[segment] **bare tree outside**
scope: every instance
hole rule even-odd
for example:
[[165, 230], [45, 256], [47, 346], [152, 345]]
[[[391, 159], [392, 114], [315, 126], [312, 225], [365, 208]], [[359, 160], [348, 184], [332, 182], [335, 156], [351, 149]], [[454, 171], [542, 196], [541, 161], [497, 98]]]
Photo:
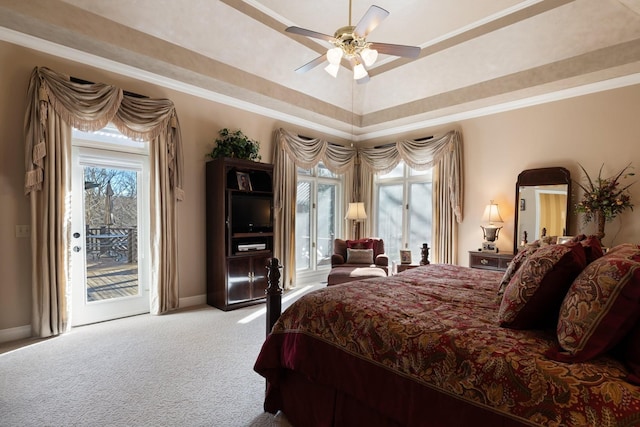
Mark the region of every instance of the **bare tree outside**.
[[96, 301], [138, 294], [137, 224], [138, 220], [137, 205], [137, 172], [131, 170], [86, 166], [84, 170], [84, 197], [86, 236], [86, 257], [87, 301]]
[[120, 227], [137, 227], [137, 185], [136, 172], [127, 170], [92, 167], [85, 167], [85, 224], [90, 228], [98, 228], [105, 225], [105, 206], [109, 182], [113, 191], [112, 200], [112, 221], [110, 225]]

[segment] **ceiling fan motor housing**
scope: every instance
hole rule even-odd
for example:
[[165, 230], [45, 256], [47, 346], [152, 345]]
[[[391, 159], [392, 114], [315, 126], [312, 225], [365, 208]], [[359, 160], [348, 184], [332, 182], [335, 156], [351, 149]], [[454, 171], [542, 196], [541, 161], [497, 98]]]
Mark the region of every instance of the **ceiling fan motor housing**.
[[367, 43], [365, 38], [359, 37], [354, 34], [355, 26], [344, 26], [337, 30], [334, 35], [335, 40], [334, 45], [341, 48], [347, 57], [352, 57], [357, 55], [371, 44]]

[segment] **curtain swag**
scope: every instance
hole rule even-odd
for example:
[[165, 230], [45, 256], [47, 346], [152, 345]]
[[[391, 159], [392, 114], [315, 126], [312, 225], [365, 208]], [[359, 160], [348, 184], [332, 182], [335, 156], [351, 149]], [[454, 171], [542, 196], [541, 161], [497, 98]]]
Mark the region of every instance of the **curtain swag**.
[[461, 151], [461, 138], [459, 132], [454, 130], [447, 132], [445, 135], [427, 140], [403, 140], [377, 147], [359, 148], [341, 146], [319, 138], [311, 139], [301, 137], [282, 128], [276, 131], [276, 142], [287, 154], [290, 160], [297, 166], [305, 169], [309, 169], [322, 161], [329, 170], [337, 174], [341, 174], [353, 168], [358, 163], [356, 159], [366, 166], [375, 174], [383, 174], [391, 172], [402, 160], [413, 169], [422, 170], [432, 168], [435, 164], [444, 160], [451, 164], [451, 175], [448, 181], [448, 190], [451, 194], [450, 203], [455, 212], [457, 222], [462, 222], [462, 186], [460, 165]]
[[[32, 73], [27, 98], [32, 102], [28, 109], [25, 125], [27, 148], [25, 194], [42, 189], [44, 158], [47, 154], [46, 134], [47, 102], [65, 123], [77, 129], [90, 132], [104, 128], [111, 121], [123, 135], [138, 141], [152, 141], [162, 134], [167, 135], [166, 155], [170, 174], [170, 187], [176, 191], [176, 198], [181, 201], [185, 195], [182, 189], [182, 152], [178, 118], [172, 100], [140, 98], [125, 95], [122, 89], [101, 83], [88, 84], [72, 82], [67, 76], [57, 73], [45, 67], [36, 67]], [[34, 129], [26, 128], [34, 123], [41, 123]]]

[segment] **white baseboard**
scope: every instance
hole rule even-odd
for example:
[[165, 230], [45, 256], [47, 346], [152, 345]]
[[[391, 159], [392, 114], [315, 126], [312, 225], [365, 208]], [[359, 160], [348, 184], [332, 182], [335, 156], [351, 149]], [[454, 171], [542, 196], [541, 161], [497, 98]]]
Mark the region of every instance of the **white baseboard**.
[[[0, 343], [14, 341], [31, 337], [31, 326], [29, 325], [0, 330]], [[206, 304], [206, 294], [189, 297], [179, 299], [179, 306], [181, 308]]]
[[199, 295], [191, 297], [180, 298], [179, 301], [179, 307], [182, 308], [191, 306], [202, 305], [206, 304], [206, 294], [201, 294], [203, 295]]
[[31, 337], [31, 325], [26, 325], [22, 326], [0, 330], [0, 343], [14, 341], [29, 338]]

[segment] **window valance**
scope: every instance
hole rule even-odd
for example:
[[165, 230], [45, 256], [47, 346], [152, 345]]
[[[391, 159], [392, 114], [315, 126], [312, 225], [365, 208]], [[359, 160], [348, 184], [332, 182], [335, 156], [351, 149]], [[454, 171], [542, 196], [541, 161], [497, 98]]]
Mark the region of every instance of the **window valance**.
[[[327, 168], [333, 172], [340, 174], [353, 169], [358, 164], [357, 157], [372, 173], [381, 174], [391, 172], [402, 160], [413, 169], [420, 170], [427, 170], [440, 161], [447, 161], [452, 175], [448, 179], [447, 190], [450, 194], [451, 204], [456, 216], [457, 223], [462, 221], [462, 209], [461, 144], [459, 132], [454, 130], [448, 132], [442, 136], [425, 140], [403, 140], [375, 147], [359, 148], [342, 146], [319, 138], [304, 138], [284, 129], [277, 129], [276, 134], [276, 146], [280, 146], [287, 154], [289, 159], [298, 167], [309, 169], [322, 161]], [[356, 175], [356, 181], [362, 178]], [[356, 182], [355, 187], [359, 186]]]
[[[29, 105], [27, 114], [32, 116], [28, 123], [44, 123], [47, 112], [46, 104], [49, 103], [58, 116], [69, 125], [83, 131], [97, 131], [112, 122], [123, 135], [135, 140], [151, 142], [163, 133], [167, 135], [166, 153], [170, 184], [175, 190], [177, 199], [181, 201], [184, 195], [182, 188], [182, 154], [179, 124], [173, 102], [166, 99], [153, 99], [136, 97], [126, 94], [121, 88], [101, 83], [78, 83], [71, 81], [69, 77], [55, 72], [45, 67], [36, 67], [32, 73], [28, 96], [29, 102], [42, 104], [40, 109], [37, 105]], [[25, 193], [42, 189], [44, 160], [46, 153], [46, 131], [44, 126], [31, 126], [25, 129], [27, 150], [25, 186]], [[39, 113], [40, 117], [32, 117]]]
[[278, 129], [276, 132], [276, 145], [279, 145], [287, 153], [289, 158], [295, 165], [304, 169], [309, 169], [321, 162], [331, 171], [337, 174], [341, 174], [348, 170], [353, 168], [357, 152], [355, 148], [342, 146], [319, 138], [306, 138], [299, 136], [284, 129]]

